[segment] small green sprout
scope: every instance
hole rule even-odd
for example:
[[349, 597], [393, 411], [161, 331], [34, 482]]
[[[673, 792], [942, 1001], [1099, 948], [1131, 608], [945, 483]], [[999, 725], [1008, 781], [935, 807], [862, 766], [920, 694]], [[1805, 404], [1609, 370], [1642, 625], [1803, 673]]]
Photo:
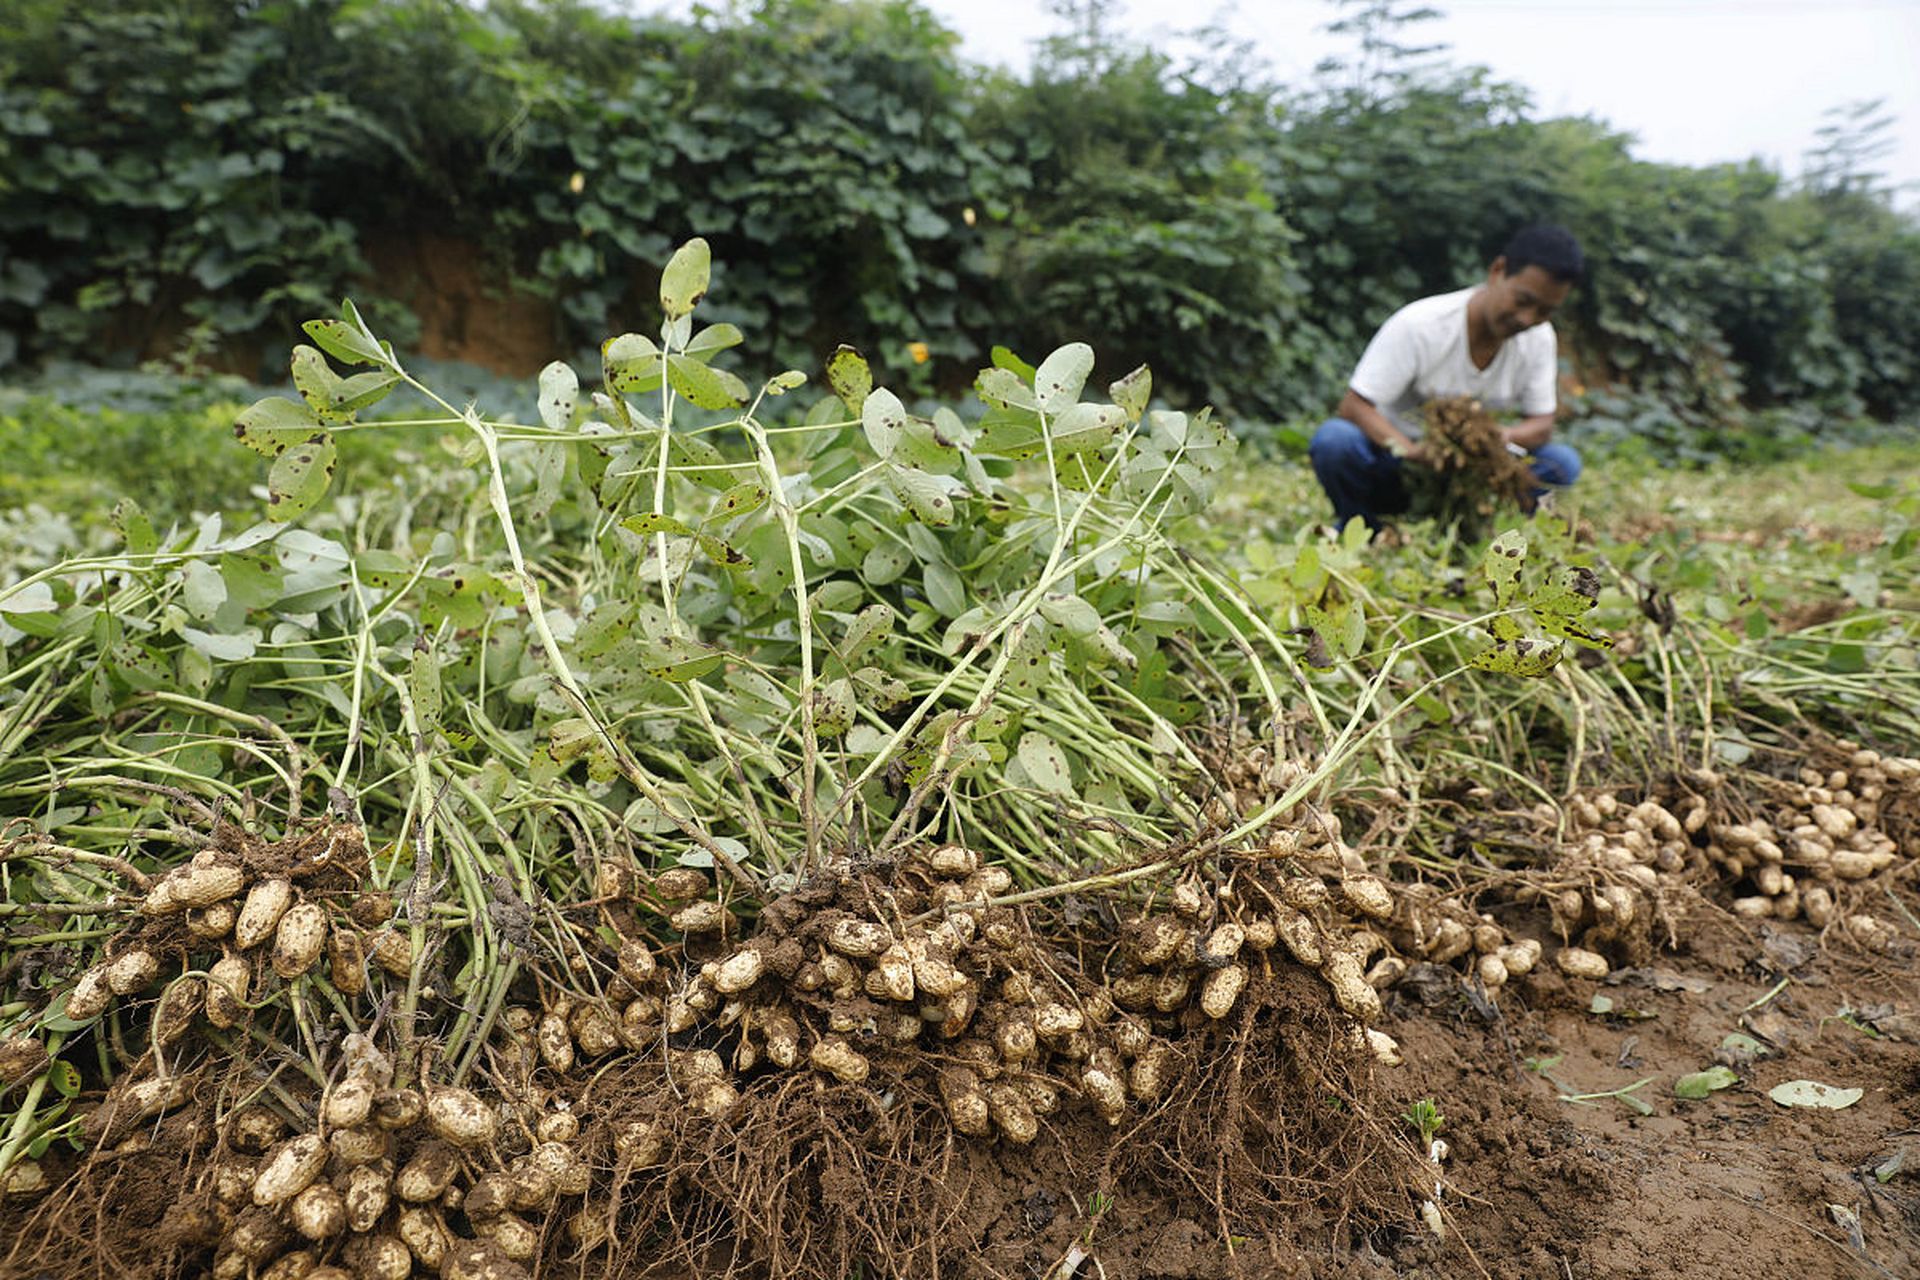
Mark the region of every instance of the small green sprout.
[[1429, 1147], [1435, 1137], [1446, 1122], [1435, 1101], [1429, 1098], [1415, 1101], [1400, 1118], [1418, 1133], [1422, 1147]]

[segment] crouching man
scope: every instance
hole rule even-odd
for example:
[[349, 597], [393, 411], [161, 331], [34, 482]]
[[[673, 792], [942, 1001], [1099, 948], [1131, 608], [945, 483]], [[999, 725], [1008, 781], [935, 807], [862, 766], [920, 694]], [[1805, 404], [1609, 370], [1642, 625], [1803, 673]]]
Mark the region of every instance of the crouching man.
[[1525, 453], [1542, 488], [1571, 486], [1582, 468], [1576, 451], [1551, 439], [1556, 405], [1557, 348], [1550, 317], [1584, 273], [1583, 254], [1571, 233], [1555, 226], [1531, 226], [1518, 232], [1492, 263], [1484, 284], [1412, 302], [1391, 315], [1368, 344], [1334, 417], [1320, 427], [1310, 443], [1310, 460], [1342, 526], [1356, 515], [1376, 529], [1382, 517], [1404, 512], [1408, 505], [1400, 468], [1422, 460], [1417, 410], [1430, 399], [1458, 396], [1474, 397], [1495, 414], [1517, 413], [1520, 420], [1504, 428], [1510, 446]]

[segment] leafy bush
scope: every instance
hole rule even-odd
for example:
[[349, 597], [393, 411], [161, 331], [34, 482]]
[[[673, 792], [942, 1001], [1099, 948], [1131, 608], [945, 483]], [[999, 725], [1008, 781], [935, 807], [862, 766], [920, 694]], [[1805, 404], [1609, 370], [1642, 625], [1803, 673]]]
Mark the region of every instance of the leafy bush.
[[1419, 13], [1385, 0], [1349, 7], [1360, 57], [1295, 88], [1274, 84], [1232, 49], [1182, 57], [1115, 37], [1105, 0], [1066, 6], [1077, 25], [1020, 78], [968, 69], [952, 36], [912, 0], [763, 0], [678, 20], [614, 17], [584, 4], [497, 0], [469, 8], [427, 0], [307, 0], [235, 10], [210, 0], [111, 0], [80, 10], [33, 0], [12, 6], [0, 77], [0, 362], [211, 355], [240, 370], [350, 288], [403, 347], [418, 334], [394, 247], [437, 235], [487, 266], [475, 274], [551, 300], [555, 352], [583, 350], [650, 294], [667, 248], [697, 231], [715, 244], [724, 318], [763, 335], [772, 367], [809, 364], [842, 338], [861, 344], [910, 392], [957, 391], [1005, 316], [1029, 353], [1087, 334], [1116, 357], [1179, 370], [1162, 394], [1263, 418], [1312, 419], [1328, 411], [1373, 328], [1408, 299], [1473, 282], [1515, 226], [1538, 218], [1565, 222], [1586, 244], [1592, 273], [1562, 315], [1579, 380], [1622, 393], [1650, 393], [1709, 446], [1741, 407], [1816, 405], [1829, 420], [1920, 410], [1920, 230], [1866, 173], [1873, 123], [1841, 122], [1813, 179], [1796, 187], [1757, 163], [1694, 169], [1635, 160], [1626, 137], [1595, 121], [1539, 119], [1523, 89], [1409, 46]]

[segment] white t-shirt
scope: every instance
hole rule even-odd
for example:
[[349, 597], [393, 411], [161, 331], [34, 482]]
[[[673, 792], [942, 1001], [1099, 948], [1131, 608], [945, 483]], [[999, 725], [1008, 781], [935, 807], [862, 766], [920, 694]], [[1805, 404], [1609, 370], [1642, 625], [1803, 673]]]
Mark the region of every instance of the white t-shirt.
[[1418, 411], [1429, 399], [1471, 395], [1494, 413], [1517, 411], [1525, 417], [1552, 412], [1556, 406], [1557, 344], [1551, 323], [1541, 323], [1505, 340], [1486, 369], [1477, 369], [1470, 358], [1467, 328], [1467, 304], [1477, 287], [1415, 300], [1392, 315], [1371, 340], [1349, 381], [1352, 389], [1371, 402], [1407, 434], [1417, 439], [1421, 432]]

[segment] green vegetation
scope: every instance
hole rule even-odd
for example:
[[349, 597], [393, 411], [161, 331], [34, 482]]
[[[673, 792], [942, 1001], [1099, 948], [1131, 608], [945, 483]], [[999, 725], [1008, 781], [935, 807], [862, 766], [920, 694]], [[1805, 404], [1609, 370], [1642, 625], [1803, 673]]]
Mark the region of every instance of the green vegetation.
[[1803, 184], [1751, 164], [1692, 169], [1633, 160], [1626, 138], [1591, 120], [1539, 119], [1519, 89], [1395, 45], [1405, 14], [1387, 4], [1359, 5], [1347, 19], [1360, 61], [1301, 86], [1278, 85], [1231, 51], [1183, 58], [1119, 41], [1092, 0], [1023, 80], [964, 66], [950, 34], [907, 0], [776, 0], [676, 21], [617, 18], [579, 4], [310, 1], [249, 9], [118, 0], [90, 7], [14, 5], [0, 68], [0, 361], [211, 354], [257, 375], [299, 321], [349, 291], [404, 349], [419, 330], [409, 278], [428, 241], [457, 244], [479, 279], [551, 301], [557, 351], [596, 341], [652, 289], [654, 265], [694, 230], [715, 244], [720, 318], [762, 336], [758, 374], [815, 364], [839, 340], [855, 342], [905, 391], [956, 393], [996, 340], [1033, 352], [1087, 339], [1118, 363], [1158, 362], [1162, 394], [1184, 408], [1210, 402], [1245, 423], [1321, 415], [1370, 331], [1395, 305], [1473, 277], [1520, 221], [1563, 220], [1586, 242], [1594, 271], [1565, 316], [1576, 408], [1603, 440], [1624, 430], [1672, 442], [1680, 458], [1763, 452], [1784, 435], [1825, 436], [1862, 415], [1909, 415], [1920, 391], [1920, 234], [1871, 177], [1875, 117], [1843, 114]]

